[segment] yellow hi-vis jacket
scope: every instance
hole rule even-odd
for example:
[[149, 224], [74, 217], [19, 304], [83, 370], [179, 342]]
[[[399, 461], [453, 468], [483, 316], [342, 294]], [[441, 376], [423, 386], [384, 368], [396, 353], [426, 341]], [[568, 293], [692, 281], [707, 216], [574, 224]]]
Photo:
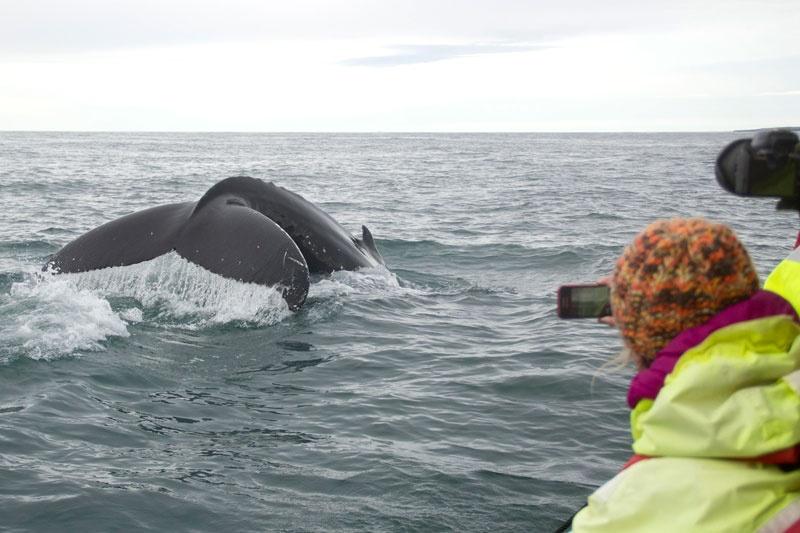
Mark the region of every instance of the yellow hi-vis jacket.
[[800, 314], [800, 247], [799, 247], [776, 267], [766, 280], [765, 289], [780, 295], [792, 304], [795, 310]]
[[[800, 447], [800, 323], [796, 313], [800, 314], [800, 248], [780, 264], [769, 277], [759, 299], [778, 302], [775, 313], [755, 313], [752, 318], [723, 325], [679, 355], [654, 398], [638, 399], [630, 417], [636, 455], [648, 457], [629, 466], [591, 495], [587, 506], [572, 521], [573, 532], [739, 532], [758, 531], [763, 533], [800, 531], [800, 522], [800, 470], [796, 461]], [[795, 464], [776, 464], [767, 458], [788, 455], [794, 457]], [[757, 307], [748, 300], [737, 305]]]

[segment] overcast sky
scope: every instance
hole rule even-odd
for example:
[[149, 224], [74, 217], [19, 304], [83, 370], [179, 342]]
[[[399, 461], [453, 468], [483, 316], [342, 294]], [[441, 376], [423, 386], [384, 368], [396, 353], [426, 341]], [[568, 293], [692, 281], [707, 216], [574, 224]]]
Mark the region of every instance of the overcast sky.
[[716, 131], [800, 124], [800, 0], [673, 0], [669, 2], [584, 0], [374, 0], [218, 0], [0, 0], [0, 130], [284, 131]]

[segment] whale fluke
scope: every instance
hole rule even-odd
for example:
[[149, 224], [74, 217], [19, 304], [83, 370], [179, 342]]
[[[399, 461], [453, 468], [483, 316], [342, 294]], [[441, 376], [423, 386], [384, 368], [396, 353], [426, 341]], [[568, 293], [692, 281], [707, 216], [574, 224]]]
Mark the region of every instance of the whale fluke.
[[309, 287], [309, 273], [327, 274], [337, 270], [352, 270], [384, 264], [369, 229], [362, 225], [362, 239], [353, 238], [329, 215], [303, 197], [284, 188], [251, 177], [239, 176], [220, 181], [209, 189], [198, 202], [175, 203], [143, 210], [107, 223], [86, 233], [68, 244], [50, 258], [46, 266], [61, 272], [82, 272], [116, 266], [125, 266], [149, 260], [174, 250], [184, 258], [214, 273], [240, 281], [280, 287], [290, 309], [296, 310], [304, 303]]

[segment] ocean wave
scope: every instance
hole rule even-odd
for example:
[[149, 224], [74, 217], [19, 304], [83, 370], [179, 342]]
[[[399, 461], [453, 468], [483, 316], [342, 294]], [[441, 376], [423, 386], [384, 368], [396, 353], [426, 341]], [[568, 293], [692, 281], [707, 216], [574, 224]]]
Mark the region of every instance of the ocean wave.
[[56, 246], [49, 242], [41, 240], [28, 240], [24, 241], [12, 241], [0, 243], [0, 254], [6, 251], [15, 252], [26, 252], [31, 254], [35, 253], [39, 254], [48, 252], [52, 252], [58, 249]]

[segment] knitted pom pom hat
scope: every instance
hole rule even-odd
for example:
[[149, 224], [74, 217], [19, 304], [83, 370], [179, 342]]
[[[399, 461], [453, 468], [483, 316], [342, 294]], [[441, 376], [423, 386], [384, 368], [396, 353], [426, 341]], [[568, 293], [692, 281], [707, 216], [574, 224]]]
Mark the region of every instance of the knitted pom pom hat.
[[754, 294], [759, 288], [757, 274], [748, 254], [729, 227], [700, 219], [674, 219], [654, 222], [637, 235], [617, 261], [612, 284], [611, 305], [614, 318], [627, 345], [640, 360], [642, 366], [648, 366], [658, 351], [683, 330], [702, 324], [723, 309]]

